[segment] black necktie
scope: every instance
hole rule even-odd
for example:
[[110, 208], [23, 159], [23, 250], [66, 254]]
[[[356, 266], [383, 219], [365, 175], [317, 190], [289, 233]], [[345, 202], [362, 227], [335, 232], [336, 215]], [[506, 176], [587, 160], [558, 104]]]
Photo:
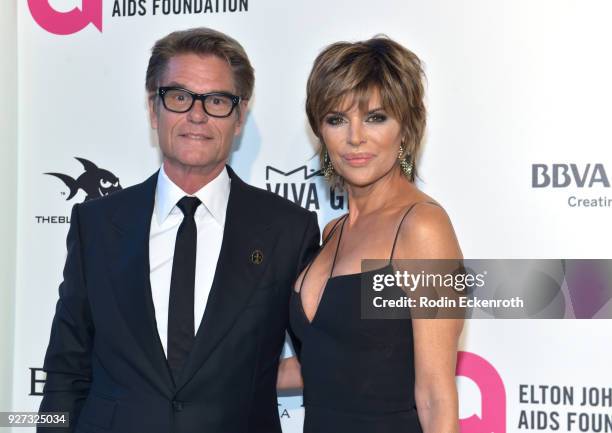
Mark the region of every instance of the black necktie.
[[195, 338], [194, 313], [194, 295], [196, 260], [197, 232], [194, 216], [196, 209], [202, 203], [198, 198], [185, 196], [177, 204], [185, 216], [179, 227], [175, 245], [171, 277], [168, 320], [168, 352], [167, 357], [169, 365], [176, 382], [179, 376], [184, 363], [192, 348]]

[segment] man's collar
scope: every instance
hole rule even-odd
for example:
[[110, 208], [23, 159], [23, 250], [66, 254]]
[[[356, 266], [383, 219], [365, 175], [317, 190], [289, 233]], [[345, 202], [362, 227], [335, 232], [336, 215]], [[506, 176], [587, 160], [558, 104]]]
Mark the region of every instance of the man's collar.
[[[219, 175], [192, 195], [201, 201], [208, 211], [219, 225], [223, 226], [225, 222], [228, 201], [229, 199], [231, 181], [226, 168], [224, 168]], [[159, 171], [155, 196], [155, 212], [157, 220], [161, 223], [168, 217], [178, 201], [183, 197], [190, 194], [186, 193], [167, 176], [162, 165]]]

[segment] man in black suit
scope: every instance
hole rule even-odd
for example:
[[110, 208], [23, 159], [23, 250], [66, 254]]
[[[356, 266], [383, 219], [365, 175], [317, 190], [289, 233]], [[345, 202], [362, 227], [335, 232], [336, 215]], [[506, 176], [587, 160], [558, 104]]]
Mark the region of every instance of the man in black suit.
[[247, 185], [226, 165], [234, 137], [240, 133], [253, 87], [253, 70], [242, 47], [233, 38], [209, 29], [200, 28], [170, 34], [156, 43], [150, 58], [146, 81], [152, 126], [157, 132], [164, 161], [160, 170], [142, 184], [74, 206], [67, 241], [68, 254], [44, 366], [47, 376], [41, 410], [70, 412], [70, 428], [55, 431], [138, 433], [255, 433], [280, 432], [276, 390], [278, 364], [288, 320], [288, 303], [294, 279], [320, 241], [316, 215], [271, 193]]

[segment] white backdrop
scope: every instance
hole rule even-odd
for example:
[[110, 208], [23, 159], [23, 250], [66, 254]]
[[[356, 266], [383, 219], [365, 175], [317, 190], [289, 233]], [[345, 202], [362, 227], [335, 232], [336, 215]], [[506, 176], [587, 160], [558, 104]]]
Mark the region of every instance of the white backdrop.
[[16, 218], [15, 205], [17, 201], [17, 145], [16, 102], [17, 66], [16, 2], [6, 2], [0, 5], [0, 51], [4, 60], [0, 64], [0, 83], [4, 84], [4, 93], [0, 101], [0, 183], [4, 189], [0, 201], [3, 210], [0, 214], [0, 267], [0, 316], [2, 320], [0, 328], [0, 364], [0, 411], [10, 406], [13, 367], [12, 362], [13, 355], [14, 291], [15, 280]]
[[[612, 195], [602, 181], [589, 186], [594, 163], [612, 171], [611, 129], [612, 57], [607, 54], [612, 36], [612, 4], [604, 1], [553, 0], [373, 1], [312, 0], [305, 2], [274, 0], [227, 1], [228, 5], [244, 3], [249, 10], [187, 14], [152, 15], [153, 0], [145, 1], [145, 15], [113, 16], [114, 0], [37, 0], [63, 13], [79, 6], [90, 12], [102, 6], [102, 32], [92, 24], [69, 35], [54, 34], [63, 17], [31, 11], [25, 0], [18, 0], [18, 51], [19, 57], [17, 267], [13, 400], [13, 410], [36, 410], [41, 398], [32, 392], [32, 368], [41, 368], [65, 256], [66, 219], [73, 203], [84, 200], [84, 192], [67, 201], [68, 188], [58, 179], [43, 173], [58, 171], [76, 178], [85, 170], [74, 157], [83, 157], [118, 176], [123, 188], [141, 181], [158, 168], [160, 159], [147, 117], [143, 79], [152, 43], [173, 30], [205, 25], [229, 33], [243, 44], [256, 70], [256, 87], [246, 129], [230, 162], [242, 178], [257, 186], [283, 189], [286, 183], [290, 200], [303, 187], [311, 209], [318, 210], [321, 225], [344, 210], [332, 208], [321, 178], [307, 176], [318, 168], [304, 111], [305, 81], [313, 60], [322, 47], [337, 40], [360, 40], [383, 32], [413, 50], [425, 62], [429, 116], [427, 140], [420, 168], [422, 189], [444, 205], [452, 219], [466, 258], [610, 258], [610, 207], [571, 208], [568, 197], [595, 198]], [[582, 387], [612, 388], [610, 321], [499, 321], [468, 322], [461, 341], [466, 371], [472, 365], [478, 373], [459, 378], [462, 419], [479, 416], [463, 423], [463, 433], [490, 432], [553, 431], [550, 413], [559, 412], [559, 431], [596, 431], [567, 424], [567, 412], [612, 415], [612, 404], [579, 405]], [[574, 406], [551, 406], [520, 398], [520, 385], [573, 386], [577, 395]], [[554, 164], [568, 165], [569, 186], [533, 188], [546, 178], [532, 179], [532, 164], [545, 164], [551, 176]], [[302, 413], [300, 397], [280, 398], [280, 409], [285, 432], [301, 432]], [[532, 416], [540, 416], [540, 425], [521, 425], [521, 416]], [[477, 368], [472, 353], [486, 360], [493, 369]], [[571, 163], [580, 175], [586, 170], [586, 187], [572, 174]], [[287, 173], [306, 165], [306, 169], [284, 176], [266, 167]], [[500, 377], [503, 393], [491, 380]]]

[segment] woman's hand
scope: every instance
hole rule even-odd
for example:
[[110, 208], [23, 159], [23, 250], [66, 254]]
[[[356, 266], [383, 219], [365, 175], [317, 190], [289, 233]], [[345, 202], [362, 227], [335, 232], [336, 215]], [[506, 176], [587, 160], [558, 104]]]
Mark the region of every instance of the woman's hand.
[[279, 364], [277, 379], [277, 390], [302, 389], [303, 387], [303, 382], [301, 374], [301, 366], [295, 355], [291, 357], [282, 359]]

